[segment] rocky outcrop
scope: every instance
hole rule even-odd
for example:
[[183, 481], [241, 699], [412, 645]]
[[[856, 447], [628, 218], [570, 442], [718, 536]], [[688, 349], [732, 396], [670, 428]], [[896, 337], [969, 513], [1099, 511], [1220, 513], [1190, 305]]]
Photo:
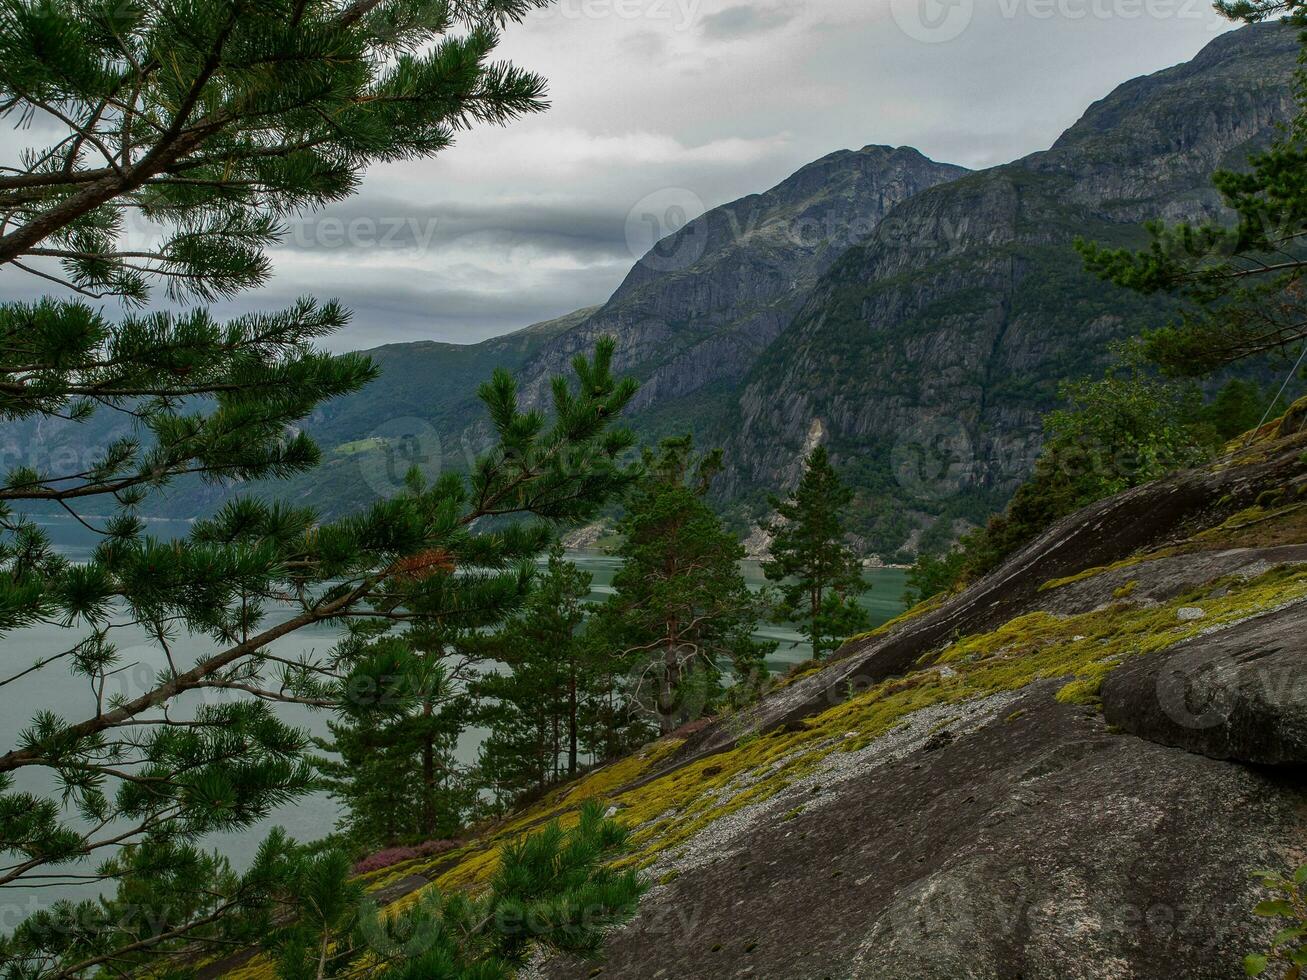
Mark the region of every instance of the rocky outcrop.
[[1296, 605], [1213, 636], [1201, 636], [1161, 654], [1133, 659], [1109, 675], [1101, 691], [1106, 721], [1140, 737], [1216, 758], [1266, 765], [1307, 766], [1307, 642], [1303, 637], [1304, 613]]
[[613, 936], [603, 965], [556, 963], [539, 973], [552, 978], [823, 978], [854, 980], [1133, 978], [1176, 977], [1229, 980], [1260, 936], [1248, 909], [1257, 901], [1248, 869], [1283, 863], [1276, 846], [1303, 839], [1302, 793], [1286, 781], [1126, 736], [1113, 736], [1097, 714], [1055, 702], [1046, 683], [1017, 699], [975, 708], [961, 732], [929, 749], [925, 734], [874, 764], [854, 756], [843, 763], [853, 774], [827, 790], [797, 783], [705, 846], [706, 854], [652, 894], [635, 923]]

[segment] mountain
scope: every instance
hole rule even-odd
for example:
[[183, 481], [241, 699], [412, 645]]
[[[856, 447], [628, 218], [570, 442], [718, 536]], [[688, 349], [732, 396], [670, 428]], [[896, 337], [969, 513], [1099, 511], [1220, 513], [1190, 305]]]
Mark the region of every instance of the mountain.
[[637, 263], [609, 301], [577, 327], [551, 340], [523, 370], [528, 394], [541, 398], [549, 377], [564, 369], [574, 354], [591, 348], [598, 337], [611, 334], [618, 340], [617, 365], [643, 383], [632, 410], [644, 429], [660, 429], [700, 415], [698, 400], [720, 398], [746, 373], [756, 357], [788, 326], [810, 288], [846, 249], [872, 234], [887, 212], [924, 190], [966, 174], [962, 167], [934, 162], [910, 147], [867, 146], [858, 151], [838, 151], [809, 164], [775, 187], [709, 211], [661, 241]]
[[[785, 490], [797, 478], [803, 453], [821, 440], [858, 492], [856, 535], [864, 552], [888, 554], [947, 539], [1002, 506], [1039, 451], [1041, 417], [1056, 404], [1059, 382], [1100, 372], [1112, 341], [1135, 335], [1167, 314], [1167, 304], [1108, 286], [1085, 273], [1071, 244], [1077, 236], [1123, 245], [1144, 241], [1139, 222], [1153, 216], [1195, 218], [1221, 214], [1209, 177], [1218, 167], [1240, 167], [1292, 112], [1291, 77], [1298, 51], [1293, 30], [1269, 23], [1221, 34], [1188, 63], [1127, 82], [1093, 106], [1047, 150], [977, 173], [930, 160], [914, 149], [881, 146], [831, 153], [769, 190], [713, 209], [665, 239], [639, 261], [606, 304], [477, 345], [399, 344], [373, 350], [384, 376], [366, 390], [323, 407], [306, 425], [325, 447], [323, 468], [268, 490], [337, 516], [395, 488], [406, 465], [462, 467], [488, 436], [474, 389], [498, 365], [518, 374], [527, 400], [544, 402], [547, 378], [604, 334], [618, 338], [620, 367], [643, 381], [631, 419], [645, 439], [692, 429], [703, 444], [725, 445], [728, 469], [719, 485], [719, 505], [742, 527], [766, 514], [768, 493]], [[190, 485], [173, 488], [155, 512], [184, 517], [211, 510], [229, 491]]]
[[476, 388], [500, 367], [517, 372], [554, 339], [578, 328], [598, 307], [577, 311], [558, 318], [529, 326], [513, 333], [471, 345], [434, 342], [401, 343], [385, 345], [365, 352], [381, 367], [383, 381], [377, 389], [324, 404], [309, 423], [315, 435], [330, 446], [368, 437], [383, 419], [377, 414], [379, 396], [390, 417], [419, 416], [442, 430], [465, 423], [469, 414], [476, 410]]
[[1221, 206], [1208, 178], [1217, 167], [1241, 167], [1292, 113], [1291, 78], [1298, 51], [1295, 31], [1273, 23], [1222, 34], [1189, 63], [1126, 83], [1094, 105], [1049, 150], [924, 191], [892, 210], [869, 239], [848, 249], [814, 287], [793, 321], [751, 368], [732, 411], [716, 430], [727, 446], [729, 500], [757, 500], [760, 491], [797, 478], [803, 449], [820, 437], [860, 490], [861, 531], [870, 550], [884, 552], [913, 542], [937, 521], [978, 520], [1001, 504], [1029, 469], [1040, 443], [1040, 417], [1056, 404], [1059, 381], [1100, 372], [1110, 344], [1157, 323], [1167, 306], [1109, 286], [1084, 272], [1072, 245], [1077, 236], [1120, 245], [1142, 242], [1141, 220], [1160, 215], [1172, 219], [1217, 216]]

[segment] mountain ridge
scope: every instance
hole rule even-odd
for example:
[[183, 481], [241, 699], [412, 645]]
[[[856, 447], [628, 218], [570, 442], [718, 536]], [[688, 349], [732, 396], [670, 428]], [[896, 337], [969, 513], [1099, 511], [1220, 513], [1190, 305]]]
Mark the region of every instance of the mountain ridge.
[[1265, 145], [1289, 111], [1297, 45], [1294, 30], [1263, 24], [1220, 36], [1193, 62], [1124, 83], [1096, 104], [1049, 149], [924, 191], [891, 211], [875, 234], [844, 253], [813, 290], [792, 324], [762, 356], [746, 380], [733, 414], [720, 425], [727, 447], [726, 497], [746, 500], [754, 490], [797, 480], [800, 452], [814, 419], [820, 422], [835, 460], [852, 474], [866, 518], [859, 530], [873, 552], [906, 546], [940, 522], [977, 521], [1001, 505], [1032, 464], [1041, 440], [1040, 418], [1057, 403], [1057, 383], [1101, 371], [1110, 345], [1161, 321], [1170, 309], [1167, 302], [1108, 287], [1084, 271], [1072, 244], [1077, 235], [1118, 245], [1142, 244], [1144, 216], [1201, 219], [1220, 214], [1220, 201], [1208, 178], [1215, 167], [1246, 162], [1247, 153]]
[[[1077, 234], [1122, 245], [1142, 241], [1137, 222], [1146, 217], [1211, 217], [1221, 210], [1208, 176], [1215, 167], [1241, 164], [1288, 117], [1297, 48], [1293, 30], [1267, 24], [1219, 35], [1189, 62], [1123, 83], [1094, 103], [1050, 147], [1007, 164], [975, 172], [931, 160], [914, 148], [875, 144], [827, 153], [768, 190], [712, 209], [667, 238], [637, 262], [608, 302], [474, 345], [402, 344], [375, 348], [384, 376], [366, 390], [324, 405], [304, 425], [324, 445], [324, 467], [284, 484], [243, 486], [316, 506], [329, 518], [357, 509], [379, 492], [374, 477], [397, 441], [418, 436], [435, 467], [462, 467], [490, 438], [474, 391], [496, 366], [515, 372], [530, 404], [547, 403], [546, 379], [605, 333], [619, 337], [619, 364], [643, 381], [631, 418], [645, 440], [685, 431], [728, 450], [717, 502], [741, 529], [767, 514], [767, 495], [792, 486], [811, 432], [818, 431], [859, 495], [855, 542], [866, 554], [903, 554], [928, 537], [939, 543], [1003, 505], [1039, 450], [1041, 416], [1056, 403], [1057, 382], [1098, 371], [1108, 344], [1158, 322], [1167, 304], [1109, 288], [1086, 275], [1070, 244]], [[210, 512], [232, 489], [201, 486], [196, 481], [153, 503], [149, 513], [188, 517]], [[74, 446], [75, 426], [22, 436], [44, 446]]]

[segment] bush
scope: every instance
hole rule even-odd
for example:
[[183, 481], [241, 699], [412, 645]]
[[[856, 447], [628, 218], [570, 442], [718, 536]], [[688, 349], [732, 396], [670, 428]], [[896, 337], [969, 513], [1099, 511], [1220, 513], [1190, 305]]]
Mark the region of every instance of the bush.
[[428, 857], [447, 852], [459, 846], [457, 841], [451, 840], [425, 841], [415, 846], [399, 846], [386, 849], [362, 859], [353, 865], [352, 870], [353, 875], [363, 875], [422, 857]]

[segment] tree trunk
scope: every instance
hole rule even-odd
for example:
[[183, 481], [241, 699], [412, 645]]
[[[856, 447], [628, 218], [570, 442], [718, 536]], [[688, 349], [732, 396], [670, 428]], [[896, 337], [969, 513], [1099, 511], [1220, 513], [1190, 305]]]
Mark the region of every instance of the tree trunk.
[[[436, 777], [434, 738], [428, 729], [422, 735], [422, 763], [424, 791], [422, 805], [423, 834], [429, 839], [435, 839], [436, 819], [434, 802]], [[429, 719], [433, 716], [434, 706], [430, 700], [425, 700], [423, 707], [423, 717]]]
[[681, 681], [681, 669], [675, 639], [672, 638], [667, 645], [664, 658], [664, 674], [658, 704], [660, 731], [664, 736], [677, 728], [675, 711], [676, 707], [676, 697]]
[[811, 604], [811, 631], [810, 635], [813, 659], [820, 659], [823, 651], [820, 636], [818, 630], [818, 620], [821, 603], [821, 589], [814, 588], [810, 590]]
[[578, 683], [575, 663], [573, 661], [569, 676], [568, 709], [568, 777], [574, 777], [577, 771], [578, 757]]

